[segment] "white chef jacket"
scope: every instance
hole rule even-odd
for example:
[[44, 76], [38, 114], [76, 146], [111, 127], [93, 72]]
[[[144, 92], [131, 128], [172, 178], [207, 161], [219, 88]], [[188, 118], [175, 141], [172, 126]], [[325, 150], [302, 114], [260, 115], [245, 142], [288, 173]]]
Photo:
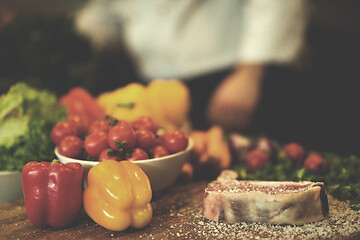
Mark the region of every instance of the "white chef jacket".
[[105, 0], [91, 0], [76, 16], [76, 25], [78, 30], [91, 38], [96, 45], [105, 45], [120, 41], [125, 44], [134, 58], [143, 77], [150, 80], [156, 78], [188, 78], [237, 65], [243, 63], [256, 63], [260, 64], [273, 63], [287, 63], [294, 60], [302, 47], [305, 26], [306, 22], [304, 0]]

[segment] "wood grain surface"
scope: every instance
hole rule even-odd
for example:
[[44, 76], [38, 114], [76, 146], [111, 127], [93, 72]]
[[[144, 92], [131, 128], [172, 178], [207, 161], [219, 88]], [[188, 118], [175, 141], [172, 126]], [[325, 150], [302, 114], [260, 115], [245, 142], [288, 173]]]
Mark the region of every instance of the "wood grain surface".
[[347, 208], [347, 205], [330, 198], [330, 214], [329, 218], [321, 222], [300, 226], [284, 225], [286, 226], [249, 223], [221, 223], [208, 220], [202, 217], [202, 205], [204, 190], [208, 182], [195, 182], [190, 184], [174, 186], [163, 193], [155, 194], [152, 201], [154, 213], [150, 224], [143, 229], [128, 229], [122, 232], [113, 232], [105, 229], [93, 222], [83, 211], [79, 216], [76, 222], [70, 226], [63, 229], [45, 228], [37, 228], [32, 225], [27, 218], [26, 212], [23, 199], [18, 200], [8, 203], [0, 204], [0, 239], [276, 239], [360, 239], [360, 213]]

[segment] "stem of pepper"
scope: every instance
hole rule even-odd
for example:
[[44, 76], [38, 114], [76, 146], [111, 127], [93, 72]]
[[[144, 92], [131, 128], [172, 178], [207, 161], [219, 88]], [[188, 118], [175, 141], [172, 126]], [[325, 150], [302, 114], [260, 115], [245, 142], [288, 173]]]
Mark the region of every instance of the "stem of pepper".
[[52, 160], [52, 161], [50, 166], [54, 165], [56, 163], [60, 163], [60, 161], [56, 159]]
[[135, 104], [136, 103], [131, 102], [129, 103], [121, 103], [117, 104], [117, 107], [127, 108], [130, 109], [134, 108]]

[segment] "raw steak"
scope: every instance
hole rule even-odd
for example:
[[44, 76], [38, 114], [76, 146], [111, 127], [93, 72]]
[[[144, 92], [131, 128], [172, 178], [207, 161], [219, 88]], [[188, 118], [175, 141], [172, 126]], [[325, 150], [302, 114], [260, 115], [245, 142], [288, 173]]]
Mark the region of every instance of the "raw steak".
[[216, 181], [210, 182], [205, 190], [204, 204], [203, 209], [204, 217], [215, 221], [234, 222], [254, 222], [276, 224], [291, 224], [298, 225], [323, 220], [327, 215], [329, 210], [326, 192], [323, 182], [315, 182], [305, 181], [301, 182], [279, 181], [242, 181], [236, 180], [238, 173], [228, 170], [224, 170]]

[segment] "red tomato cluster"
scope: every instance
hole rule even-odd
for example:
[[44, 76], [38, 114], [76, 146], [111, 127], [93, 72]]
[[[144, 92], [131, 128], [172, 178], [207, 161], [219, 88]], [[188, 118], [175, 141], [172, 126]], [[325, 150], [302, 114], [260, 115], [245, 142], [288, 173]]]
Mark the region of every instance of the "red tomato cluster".
[[148, 116], [142, 116], [132, 122], [128, 122], [111, 118], [106, 118], [102, 120], [97, 120], [89, 124], [85, 121], [84, 125], [76, 116], [69, 116], [66, 121], [58, 122], [53, 128], [51, 134], [52, 140], [58, 147], [59, 153], [67, 157], [102, 161], [111, 159], [119, 161], [124, 160], [130, 160], [135, 161], [161, 157], [169, 155], [186, 149], [188, 145], [188, 137], [182, 130], [175, 130], [170, 132], [166, 132], [162, 135], [157, 134], [158, 128], [155, 122]]
[[[284, 145], [282, 149], [284, 156], [292, 160], [297, 167], [303, 167], [317, 174], [325, 174], [328, 170], [328, 166], [326, 160], [316, 153], [312, 152], [308, 153], [303, 146], [299, 144], [294, 142], [289, 143]], [[276, 156], [279, 154], [279, 147], [267, 147], [272, 145], [276, 146], [276, 144], [271, 144], [271, 139], [261, 138], [261, 145], [257, 139], [257, 148], [254, 149], [247, 153], [245, 160], [246, 161], [247, 169], [252, 172], [263, 169], [264, 166], [274, 160], [274, 156], [272, 159], [271, 155]]]

